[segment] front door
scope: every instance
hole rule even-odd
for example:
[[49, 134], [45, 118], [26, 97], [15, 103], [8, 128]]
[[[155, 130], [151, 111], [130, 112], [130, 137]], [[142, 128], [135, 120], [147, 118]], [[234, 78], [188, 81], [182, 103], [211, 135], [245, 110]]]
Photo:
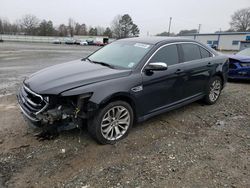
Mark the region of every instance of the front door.
[[179, 55], [177, 45], [171, 44], [173, 45], [168, 45], [160, 47], [152, 57], [148, 63], [153, 62], [164, 62], [168, 64], [168, 69], [163, 71], [154, 71], [148, 72], [144, 70], [142, 71], [143, 85], [143, 92], [140, 101], [143, 108], [144, 115], [152, 113], [165, 108], [176, 102], [182, 98], [181, 93], [184, 85], [186, 74], [179, 63]]

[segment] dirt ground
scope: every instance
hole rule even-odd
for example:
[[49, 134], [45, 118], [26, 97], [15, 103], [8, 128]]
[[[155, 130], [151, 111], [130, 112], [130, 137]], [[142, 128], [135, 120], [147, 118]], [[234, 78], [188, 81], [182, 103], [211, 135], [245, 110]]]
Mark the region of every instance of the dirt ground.
[[[59, 63], [65, 55], [70, 59], [79, 58], [82, 53], [88, 53], [88, 47], [84, 48], [62, 46], [62, 49], [56, 48], [62, 51], [53, 58], [45, 58], [49, 63], [42, 65], [43, 56], [39, 57], [38, 67], [31, 59], [27, 59], [26, 67], [33, 67], [28, 71], [22, 71], [15, 69], [9, 69], [8, 65], [17, 67], [18, 61], [13, 59], [11, 61], [4, 59], [4, 52], [0, 50], [0, 86], [2, 83], [0, 102], [0, 187], [77, 187], [81, 188], [92, 187], [193, 187], [250, 187], [250, 83], [234, 82], [228, 83], [216, 105], [206, 106], [201, 102], [197, 102], [173, 111], [166, 113], [134, 126], [127, 138], [114, 145], [98, 145], [88, 134], [86, 130], [76, 130], [64, 132], [57, 138], [53, 140], [39, 142], [34, 136], [34, 130], [28, 127], [18, 108], [14, 92], [23, 77], [31, 71], [47, 65]], [[3, 74], [7, 74], [7, 69], [16, 84], [4, 78]], [[13, 44], [6, 44], [1, 50], [8, 48]], [[27, 49], [28, 45], [23, 45], [20, 49]], [[39, 49], [45, 50], [37, 45], [33, 44]], [[29, 57], [34, 59], [35, 53]], [[26, 56], [21, 62], [25, 63]], [[18, 71], [14, 74], [11, 70]], [[4, 82], [10, 83], [4, 86]], [[55, 48], [51, 45], [51, 49]]]

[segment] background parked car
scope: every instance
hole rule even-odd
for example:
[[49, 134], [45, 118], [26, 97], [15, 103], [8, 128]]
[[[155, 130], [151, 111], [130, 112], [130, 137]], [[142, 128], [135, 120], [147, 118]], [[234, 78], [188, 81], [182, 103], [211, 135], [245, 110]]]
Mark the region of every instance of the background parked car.
[[88, 44], [89, 45], [95, 45], [94, 40], [86, 40], [86, 41]]
[[97, 46], [104, 46], [104, 43], [100, 41], [96, 41], [95, 44]]
[[83, 45], [87, 45], [89, 44], [85, 41], [87, 40], [81, 39], [77, 39], [76, 41], [75, 39], [75, 44], [85, 46]]
[[80, 39], [76, 39], [78, 40], [75, 40], [74, 44], [79, 45], [80, 45], [81, 40]]
[[234, 55], [230, 55], [229, 58], [230, 63], [229, 64], [229, 71], [228, 75], [229, 79], [249, 79], [250, 81], [250, 47], [239, 52]]
[[63, 42], [59, 39], [55, 39], [55, 41], [54, 39], [52, 43], [55, 44], [61, 44]]
[[88, 45], [88, 42], [84, 41], [81, 41], [80, 44], [81, 46], [85, 46]]
[[65, 40], [65, 44], [69, 44], [70, 45], [75, 44], [75, 40], [70, 38], [69, 38]]

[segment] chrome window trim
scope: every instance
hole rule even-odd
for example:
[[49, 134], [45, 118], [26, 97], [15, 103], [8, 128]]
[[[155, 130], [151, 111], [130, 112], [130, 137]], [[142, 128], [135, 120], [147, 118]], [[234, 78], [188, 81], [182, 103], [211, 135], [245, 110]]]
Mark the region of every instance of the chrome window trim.
[[[215, 57], [215, 54], [208, 49], [204, 48], [205, 47], [200, 44], [195, 42], [172, 42], [174, 43], [169, 43], [161, 46], [156, 50], [155, 51], [148, 59], [144, 65], [141, 70], [141, 73], [143, 73], [143, 71], [146, 66], [152, 58], [158, 51], [164, 47], [172, 45], [183, 44], [195, 44], [201, 47], [206, 50], [210, 53], [212, 54], [212, 56], [208, 58]], [[192, 61], [188, 61], [184, 62], [178, 63], [179, 64], [186, 63], [188, 63]], [[172, 65], [170, 65], [167, 67], [173, 66], [178, 64], [176, 64]], [[204, 57], [203, 59], [205, 59]], [[194, 59], [193, 61], [195, 61]]]

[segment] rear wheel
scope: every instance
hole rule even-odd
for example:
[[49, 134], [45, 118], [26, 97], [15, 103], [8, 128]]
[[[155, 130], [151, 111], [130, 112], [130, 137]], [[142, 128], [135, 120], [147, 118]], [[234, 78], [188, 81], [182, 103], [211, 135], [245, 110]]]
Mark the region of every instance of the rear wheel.
[[218, 99], [221, 93], [222, 87], [222, 81], [220, 77], [218, 76], [213, 77], [211, 80], [210, 80], [206, 91], [205, 102], [210, 105], [215, 104]]
[[113, 144], [119, 140], [123, 139], [128, 133], [130, 128], [132, 127], [134, 117], [132, 108], [129, 104], [123, 101], [116, 101], [110, 103], [99, 111], [97, 115], [90, 121], [88, 125], [88, 129], [90, 133], [99, 143], [104, 144]]

